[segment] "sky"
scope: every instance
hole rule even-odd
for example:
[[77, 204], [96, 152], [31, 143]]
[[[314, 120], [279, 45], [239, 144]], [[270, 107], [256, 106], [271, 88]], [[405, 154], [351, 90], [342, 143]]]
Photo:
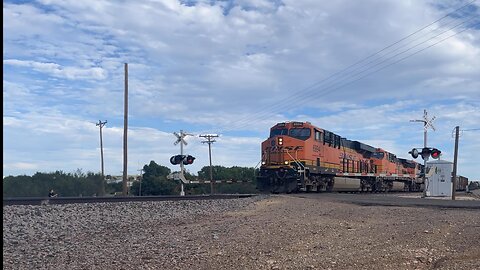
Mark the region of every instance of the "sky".
[[123, 175], [123, 146], [125, 63], [128, 63], [128, 175], [134, 175], [152, 160], [175, 171], [180, 169], [169, 163], [170, 157], [180, 153], [174, 132], [186, 131], [184, 153], [196, 157], [194, 164], [185, 167], [193, 175], [209, 163], [208, 144], [198, 135], [219, 134], [211, 145], [212, 165], [257, 167], [261, 158], [261, 142], [269, 137], [269, 129], [278, 122], [305, 121], [349, 139], [385, 149], [403, 158], [412, 159], [408, 153], [413, 148], [423, 148], [424, 124], [410, 120], [422, 120], [425, 109], [435, 129], [428, 128], [427, 145], [442, 150], [442, 159], [454, 161], [454, 128], [459, 125], [458, 174], [473, 180], [480, 180], [479, 160], [480, 136], [480, 1], [425, 0], [405, 1], [390, 0], [336, 1], [310, 0], [242, 0], [210, 1], [147, 0], [143, 1], [39, 0], [37, 1], [3, 1], [3, 175], [32, 175], [38, 172], [101, 172], [99, 121], [108, 121], [102, 130], [105, 174]]

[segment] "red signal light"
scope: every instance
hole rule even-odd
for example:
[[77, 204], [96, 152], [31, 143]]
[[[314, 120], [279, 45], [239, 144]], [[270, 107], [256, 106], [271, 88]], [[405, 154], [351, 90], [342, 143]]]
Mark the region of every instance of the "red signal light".
[[441, 151], [435, 148], [434, 147], [431, 151], [431, 157], [434, 159], [438, 159], [440, 157]]
[[184, 158], [183, 163], [184, 165], [188, 165], [193, 164], [193, 163], [195, 159], [196, 158], [190, 155], [187, 155], [185, 159]]

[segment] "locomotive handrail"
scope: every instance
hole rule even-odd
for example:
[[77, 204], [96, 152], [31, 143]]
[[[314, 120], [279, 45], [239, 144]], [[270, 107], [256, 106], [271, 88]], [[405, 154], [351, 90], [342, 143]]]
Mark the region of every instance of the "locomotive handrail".
[[305, 178], [305, 166], [295, 158], [289, 153], [288, 149], [285, 149], [285, 151], [292, 159], [295, 163], [301, 167], [302, 167], [302, 171], [304, 175]]

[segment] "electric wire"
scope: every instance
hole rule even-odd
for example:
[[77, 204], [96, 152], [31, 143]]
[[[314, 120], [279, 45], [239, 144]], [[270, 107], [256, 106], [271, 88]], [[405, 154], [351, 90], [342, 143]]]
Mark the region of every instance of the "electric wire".
[[[391, 64], [387, 64], [363, 76], [362, 74], [394, 58], [412, 50], [413, 49], [450, 31], [463, 25], [475, 18], [472, 16], [466, 20], [448, 29], [413, 46], [368, 67], [355, 73], [345, 80], [352, 80], [339, 86], [334, 85], [341, 82], [336, 81], [329, 83], [321, 92], [311, 93], [315, 90], [320, 90], [317, 88], [312, 88], [307, 91], [303, 92], [303, 95], [298, 96], [288, 99], [288, 104], [279, 104], [273, 108], [277, 107], [283, 109], [284, 111], [288, 108], [292, 108], [299, 105], [304, 105], [305, 99], [306, 94], [309, 99], [314, 101], [313, 97], [324, 96], [332, 91], [350, 84], [388, 67], [403, 60], [412, 56], [452, 37], [469, 29], [467, 28], [459, 32], [441, 40], [440, 42], [436, 42], [432, 45], [426, 47], [410, 54], [400, 59], [400, 61], [395, 61]], [[247, 118], [238, 121], [236, 125], [223, 130], [224, 131], [232, 130], [243, 125], [246, 125], [248, 122], [268, 116], [274, 113], [272, 110], [265, 111], [252, 117]], [[360, 76], [359, 78], [355, 78], [356, 76]]]
[[[292, 107], [296, 105], [298, 101], [303, 101], [306, 95], [310, 94], [314, 90], [318, 90], [318, 86], [322, 83], [339, 75], [346, 76], [346, 74], [341, 74], [344, 72], [371, 58], [404, 41], [434, 24], [450, 16], [456, 12], [468, 6], [476, 0], [474, 0], [449, 13], [426, 26], [425, 26], [409, 35], [373, 54], [355, 63], [340, 71], [335, 73], [324, 79], [310, 86], [299, 91], [301, 95], [295, 95], [292, 102], [292, 97], [286, 97], [283, 101], [287, 102]], [[233, 130], [261, 117], [258, 116], [269, 116], [275, 112], [274, 108], [280, 108], [285, 109], [285, 104], [282, 102], [278, 102], [277, 104], [269, 108], [265, 107], [257, 112], [253, 117], [247, 116], [231, 123], [220, 131], [226, 131]], [[383, 63], [422, 44], [470, 21], [473, 16], [470, 17], [470, 18], [441, 33], [430, 38], [381, 62], [358, 73], [354, 74], [354, 76], [358, 75]], [[334, 90], [349, 84], [367, 76], [362, 76], [352, 81], [332, 89], [329, 88], [324, 90]], [[415, 53], [398, 61], [393, 62], [397, 63], [422, 51], [433, 46], [429, 46]], [[394, 52], [404, 47], [421, 38], [420, 37], [394, 50]], [[370, 75], [392, 65], [392, 63], [366, 75]], [[445, 26], [443, 25], [433, 30], [432, 32], [436, 31]], [[373, 63], [373, 60], [362, 66], [360, 68]], [[446, 24], [447, 25], [457, 20], [453, 20]], [[360, 69], [357, 66], [354, 71]], [[447, 40], [442, 38], [441, 42]], [[380, 57], [380, 59], [386, 56], [386, 55]], [[433, 45], [439, 44], [438, 42]], [[462, 31], [456, 34], [464, 32]], [[393, 52], [389, 52], [388, 54]]]

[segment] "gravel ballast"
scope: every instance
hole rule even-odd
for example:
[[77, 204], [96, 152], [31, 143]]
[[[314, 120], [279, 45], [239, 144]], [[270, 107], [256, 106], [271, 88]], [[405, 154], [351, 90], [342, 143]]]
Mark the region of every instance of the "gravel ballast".
[[480, 211], [469, 209], [454, 209], [382, 206], [359, 206], [321, 198], [321, 194], [317, 197], [302, 198], [288, 195], [262, 196], [238, 199], [190, 201], [176, 201], [81, 204], [30, 206], [3, 206], [3, 269], [480, 269]]

